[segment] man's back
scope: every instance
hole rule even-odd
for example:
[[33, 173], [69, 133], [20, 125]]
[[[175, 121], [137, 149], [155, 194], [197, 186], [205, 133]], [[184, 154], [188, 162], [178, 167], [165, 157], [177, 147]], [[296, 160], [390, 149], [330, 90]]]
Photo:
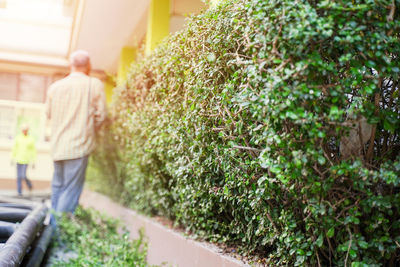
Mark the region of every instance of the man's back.
[[88, 76], [80, 72], [74, 72], [65, 78], [51, 85], [48, 92], [46, 104], [46, 113], [51, 122], [51, 137], [53, 157], [54, 160], [62, 160], [79, 158], [87, 155], [94, 149], [94, 132], [95, 126], [101, 123], [105, 117], [105, 100], [103, 86], [100, 80]]

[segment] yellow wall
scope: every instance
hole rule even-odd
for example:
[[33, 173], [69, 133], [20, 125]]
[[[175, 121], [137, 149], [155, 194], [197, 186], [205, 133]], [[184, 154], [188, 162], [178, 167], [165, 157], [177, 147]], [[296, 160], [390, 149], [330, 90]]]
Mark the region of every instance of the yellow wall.
[[170, 22], [170, 0], [151, 0], [149, 11], [147, 27], [146, 40], [146, 47], [145, 51], [148, 56], [151, 52], [159, 43], [163, 39], [169, 34]]
[[[196, 13], [207, 7], [201, 0], [150, 0], [147, 21], [145, 47], [145, 54], [149, 55], [154, 48], [166, 37], [170, 34], [171, 27], [173, 31], [181, 29], [184, 24], [184, 14]], [[123, 48], [122, 48], [119, 61], [117, 77], [117, 85], [122, 86], [126, 81], [131, 65], [135, 61], [138, 50], [137, 47], [128, 46]], [[107, 100], [111, 102], [112, 89], [111, 85], [109, 89], [106, 84]], [[172, 18], [174, 21], [170, 22]]]
[[108, 78], [104, 83], [104, 87], [106, 98], [107, 105], [108, 104], [110, 104], [112, 100], [113, 89], [115, 88], [115, 85], [111, 78]]
[[137, 50], [135, 47], [123, 47], [121, 51], [118, 68], [117, 81], [117, 83], [119, 86], [124, 84], [126, 81], [127, 77], [131, 64], [135, 61]]

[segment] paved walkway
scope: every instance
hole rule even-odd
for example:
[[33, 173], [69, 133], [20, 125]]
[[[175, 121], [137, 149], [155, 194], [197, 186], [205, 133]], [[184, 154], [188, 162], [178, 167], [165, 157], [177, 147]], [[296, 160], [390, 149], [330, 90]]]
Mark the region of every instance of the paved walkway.
[[7, 202], [20, 203], [29, 201], [29, 202], [33, 201], [34, 202], [44, 202], [50, 199], [50, 194], [51, 194], [50, 190], [34, 190], [30, 192], [23, 192], [23, 196], [18, 196], [16, 190], [0, 190], [0, 202]]

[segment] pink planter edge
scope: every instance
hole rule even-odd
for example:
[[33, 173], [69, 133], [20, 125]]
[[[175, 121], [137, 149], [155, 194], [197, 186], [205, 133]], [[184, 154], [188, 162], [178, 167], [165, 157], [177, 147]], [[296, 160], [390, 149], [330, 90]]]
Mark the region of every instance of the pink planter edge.
[[137, 239], [139, 235], [139, 231], [143, 229], [148, 245], [148, 253], [147, 257], [148, 263], [158, 265], [165, 264], [168, 266], [191, 267], [248, 267], [249, 265], [228, 255], [222, 253], [220, 248], [212, 244], [204, 242], [197, 241], [185, 236], [181, 233], [167, 227], [149, 217], [144, 216], [113, 201], [108, 197], [96, 192], [85, 189], [80, 199], [80, 204], [86, 208], [92, 208], [107, 215], [121, 220], [130, 232], [131, 238]]

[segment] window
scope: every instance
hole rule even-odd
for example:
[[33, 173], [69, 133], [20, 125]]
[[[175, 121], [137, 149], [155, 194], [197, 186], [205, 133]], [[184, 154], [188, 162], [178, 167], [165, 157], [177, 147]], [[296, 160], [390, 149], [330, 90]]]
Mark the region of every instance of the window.
[[0, 100], [8, 100], [39, 103], [44, 103], [46, 98], [46, 93], [48, 88], [51, 83], [63, 77], [62, 75], [47, 76], [43, 75], [24, 73], [0, 73]]
[[30, 74], [21, 74], [19, 84], [19, 90], [17, 98], [19, 101], [34, 102], [41, 103], [45, 102], [46, 93], [47, 89], [47, 78], [46, 76]]
[[8, 101], [0, 100], [0, 140], [11, 140], [20, 132], [23, 125], [28, 125], [30, 129], [30, 134], [37, 140], [35, 141], [44, 142], [45, 140], [45, 119], [44, 106], [43, 104]]
[[15, 131], [15, 124], [16, 116], [15, 107], [10, 106], [0, 105], [0, 139], [12, 139], [14, 135]]
[[11, 100], [17, 100], [18, 88], [18, 74], [4, 73], [0, 73], [0, 99]]

